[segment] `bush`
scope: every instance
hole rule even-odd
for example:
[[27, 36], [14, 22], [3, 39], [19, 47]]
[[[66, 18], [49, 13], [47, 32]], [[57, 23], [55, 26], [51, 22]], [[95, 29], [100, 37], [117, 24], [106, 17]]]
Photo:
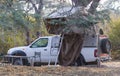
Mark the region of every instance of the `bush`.
[[112, 51], [112, 59], [115, 60], [120, 60], [120, 50], [114, 50], [116, 51]]
[[110, 28], [109, 33], [108, 34], [112, 44], [113, 50], [119, 50], [120, 48], [120, 18], [115, 19], [117, 18], [113, 19], [115, 18], [113, 18], [111, 23], [109, 24]]
[[[20, 28], [17, 30], [4, 30], [4, 35], [2, 30], [1, 32], [2, 28], [1, 27], [0, 32], [0, 53], [2, 53], [6, 54], [8, 50], [9, 49], [13, 47], [22, 46], [26, 45], [26, 32], [21, 28]], [[36, 28], [32, 28], [30, 31], [30, 41], [34, 41], [37, 37], [36, 36]], [[40, 31], [42, 36], [48, 35], [47, 30], [46, 32], [45, 26], [42, 26], [41, 30], [38, 31]]]
[[24, 39], [22, 33], [18, 32], [20, 33], [15, 34], [15, 32], [7, 31], [6, 32], [5, 30], [4, 35], [1, 35], [0, 42], [0, 53], [2, 53], [7, 54], [5, 53], [9, 50], [8, 49], [16, 46], [25, 45], [25, 37]]

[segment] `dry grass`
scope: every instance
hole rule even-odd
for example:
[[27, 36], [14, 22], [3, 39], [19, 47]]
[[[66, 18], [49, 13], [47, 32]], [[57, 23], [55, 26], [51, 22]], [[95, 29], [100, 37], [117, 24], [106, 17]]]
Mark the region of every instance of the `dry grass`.
[[0, 69], [0, 76], [120, 76], [120, 62], [106, 62], [108, 63], [103, 63], [101, 67], [102, 68], [92, 67], [94, 66], [90, 67], [92, 66], [77, 67], [71, 67], [55, 66], [44, 66], [38, 67], [22, 66], [14, 66], [10, 65], [2, 66], [1, 64]]
[[116, 50], [114, 51], [113, 49], [112, 54], [112, 59], [115, 60], [120, 60], [120, 50]]

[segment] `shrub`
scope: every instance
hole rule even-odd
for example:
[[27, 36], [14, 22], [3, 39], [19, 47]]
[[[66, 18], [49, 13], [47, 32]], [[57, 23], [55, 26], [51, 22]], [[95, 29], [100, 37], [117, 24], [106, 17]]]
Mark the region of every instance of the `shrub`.
[[110, 29], [108, 33], [110, 39], [112, 44], [113, 50], [117, 50], [120, 49], [120, 18], [112, 18], [112, 20], [110, 24], [109, 23]]

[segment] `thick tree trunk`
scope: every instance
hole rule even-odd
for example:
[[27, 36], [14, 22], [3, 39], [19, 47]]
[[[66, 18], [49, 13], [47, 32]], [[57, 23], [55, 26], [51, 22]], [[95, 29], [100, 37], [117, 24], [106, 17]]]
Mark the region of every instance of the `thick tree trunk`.
[[65, 34], [63, 40], [62, 46], [60, 52], [58, 60], [59, 58], [59, 64], [65, 66], [69, 66], [73, 65], [73, 64], [76, 60], [80, 54], [82, 47], [84, 37], [81, 33], [81, 35], [77, 34]]

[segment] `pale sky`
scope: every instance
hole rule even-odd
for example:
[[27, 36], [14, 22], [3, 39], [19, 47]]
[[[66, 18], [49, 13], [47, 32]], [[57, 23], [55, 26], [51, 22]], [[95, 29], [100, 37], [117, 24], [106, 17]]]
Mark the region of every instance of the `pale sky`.
[[100, 3], [102, 4], [106, 1], [108, 0], [101, 0]]
[[[101, 0], [100, 3], [102, 4], [106, 1], [108, 0]], [[71, 0], [66, 0], [66, 2], [71, 3]]]

